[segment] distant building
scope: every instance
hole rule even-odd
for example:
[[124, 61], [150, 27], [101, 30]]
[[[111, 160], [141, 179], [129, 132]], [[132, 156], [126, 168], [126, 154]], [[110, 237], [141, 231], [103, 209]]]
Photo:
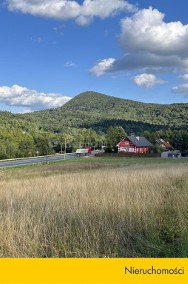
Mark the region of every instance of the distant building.
[[122, 152], [137, 153], [146, 153], [148, 152], [150, 147], [153, 146], [145, 137], [138, 136], [136, 137], [132, 135], [130, 136], [125, 137], [122, 141], [117, 144], [118, 150], [118, 152]]
[[158, 139], [156, 140], [157, 144], [163, 148], [165, 150], [172, 150], [173, 148], [173, 147], [168, 141], [164, 141], [166, 140], [159, 138], [161, 139]]
[[178, 150], [174, 150], [172, 151], [166, 151], [161, 153], [161, 157], [164, 158], [180, 158], [181, 156], [181, 152]]

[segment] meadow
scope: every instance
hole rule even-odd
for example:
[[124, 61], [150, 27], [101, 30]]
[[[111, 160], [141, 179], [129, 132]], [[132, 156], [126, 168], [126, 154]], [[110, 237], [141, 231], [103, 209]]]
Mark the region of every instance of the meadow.
[[188, 159], [133, 158], [84, 158], [73, 161], [8, 169], [0, 171], [0, 257], [50, 257], [81, 257], [85, 258], [92, 257], [102, 258], [113, 257], [188, 257]]

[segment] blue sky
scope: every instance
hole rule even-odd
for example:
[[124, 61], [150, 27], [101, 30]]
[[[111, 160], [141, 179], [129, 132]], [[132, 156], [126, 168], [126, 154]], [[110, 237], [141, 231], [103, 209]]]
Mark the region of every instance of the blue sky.
[[27, 112], [61, 106], [71, 98], [82, 92], [90, 90], [121, 98], [153, 103], [173, 103], [188, 102], [188, 19], [187, 15], [188, 7], [188, 0], [150, 0], [127, 1], [120, 0], [5, 0], [0, 5], [0, 110], [7, 110], [13, 112]]

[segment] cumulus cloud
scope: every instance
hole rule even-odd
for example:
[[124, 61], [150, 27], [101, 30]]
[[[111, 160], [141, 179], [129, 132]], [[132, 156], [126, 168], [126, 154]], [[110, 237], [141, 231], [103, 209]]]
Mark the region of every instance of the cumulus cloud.
[[151, 74], [144, 73], [139, 75], [138, 75], [133, 78], [132, 79], [135, 84], [139, 86], [144, 86], [142, 87], [148, 88], [152, 87], [158, 84], [163, 84], [167, 82], [162, 80], [161, 80], [156, 77], [155, 75]]
[[180, 21], [176, 22], [164, 23], [164, 17], [165, 15], [157, 10], [150, 7], [149, 9], [144, 9], [137, 12], [132, 17], [126, 18], [121, 21], [121, 27], [122, 31], [120, 37], [120, 43], [123, 49], [127, 52], [147, 52], [158, 55], [162, 56], [177, 55], [180, 57], [187, 57], [188, 55], [187, 43], [188, 39], [188, 25], [183, 25]]
[[70, 97], [63, 96], [59, 94], [50, 93], [46, 94], [47, 93], [38, 92], [35, 90], [31, 90], [21, 86], [17, 85], [14, 85], [10, 87], [6, 86], [1, 86], [0, 89], [0, 103], [4, 103], [9, 106], [13, 106], [26, 107], [30, 110], [39, 110], [43, 109], [60, 107], [61, 106], [71, 99]]
[[93, 17], [98, 17], [103, 19], [116, 14], [122, 11], [127, 11], [131, 12], [136, 10], [136, 7], [134, 5], [130, 4], [125, 0], [84, 0], [82, 4], [79, 4], [78, 1], [68, 0], [31, 0], [27, 1], [23, 0], [6, 0], [7, 6], [9, 10], [14, 11], [19, 11], [23, 13], [27, 13], [36, 16], [40, 16], [53, 18], [63, 20], [71, 19], [75, 19], [78, 24], [82, 25], [86, 25], [91, 22]]
[[182, 74], [184, 75], [180, 75], [178, 78], [184, 81], [188, 81], [188, 74]]
[[116, 59], [110, 69], [105, 70], [107, 71], [132, 70], [139, 70], [144, 73], [148, 72], [152, 73], [167, 72], [185, 72], [188, 67], [188, 25], [184, 25], [180, 22], [172, 22], [166, 23], [164, 20], [165, 15], [156, 9], [151, 8], [140, 10], [130, 17], [127, 17], [121, 20], [121, 32], [119, 38], [119, 43], [124, 55], [122, 58]]
[[115, 60], [114, 58], [110, 58], [106, 59], [97, 61], [96, 65], [92, 68], [90, 69], [90, 73], [94, 75], [99, 76], [110, 70], [110, 69], [113, 64]]
[[180, 93], [185, 95], [185, 97], [188, 97], [188, 83], [185, 83], [187, 84], [183, 84], [178, 86], [173, 87], [172, 90], [173, 93]]

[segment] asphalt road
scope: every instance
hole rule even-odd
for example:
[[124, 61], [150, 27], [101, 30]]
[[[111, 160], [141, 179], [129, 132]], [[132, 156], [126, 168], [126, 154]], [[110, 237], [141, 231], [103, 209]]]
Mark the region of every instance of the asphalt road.
[[44, 156], [28, 158], [20, 159], [8, 160], [0, 161], [0, 168], [4, 168], [11, 167], [21, 166], [35, 164], [42, 163], [46, 163], [50, 162], [55, 161], [65, 160], [78, 158], [76, 154], [77, 153], [70, 153], [72, 154], [58, 155], [48, 156]]

